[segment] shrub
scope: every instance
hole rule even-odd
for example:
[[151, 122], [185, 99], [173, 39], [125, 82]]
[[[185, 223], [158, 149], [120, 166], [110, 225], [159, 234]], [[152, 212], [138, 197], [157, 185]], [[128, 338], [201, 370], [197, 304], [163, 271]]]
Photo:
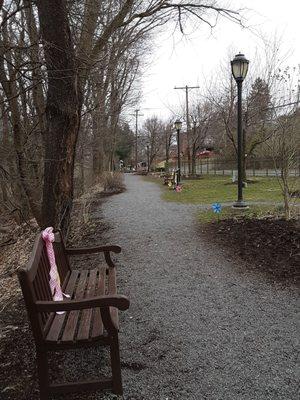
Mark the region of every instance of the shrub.
[[125, 188], [124, 180], [124, 176], [122, 173], [116, 172], [106, 172], [102, 174], [101, 178], [101, 182], [103, 186], [105, 194], [106, 193], [115, 193], [122, 192]]

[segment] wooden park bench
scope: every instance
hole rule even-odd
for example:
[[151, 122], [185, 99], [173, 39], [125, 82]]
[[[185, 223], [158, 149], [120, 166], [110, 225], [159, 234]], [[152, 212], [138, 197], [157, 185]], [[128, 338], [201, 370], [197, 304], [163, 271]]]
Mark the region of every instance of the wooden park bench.
[[[26, 268], [20, 268], [18, 274], [36, 346], [38, 376], [41, 400], [49, 399], [50, 395], [58, 393], [78, 392], [87, 390], [110, 389], [116, 394], [122, 394], [122, 389], [118, 333], [118, 310], [126, 310], [129, 306], [129, 300], [124, 296], [117, 294], [116, 277], [116, 269], [111, 257], [111, 252], [120, 253], [121, 249], [119, 246], [104, 246], [91, 248], [73, 249], [66, 248], [60, 232], [56, 232], [53, 244], [57, 267], [60, 277], [63, 292], [72, 296], [62, 301], [53, 301], [49, 284], [49, 273], [50, 267], [44, 242], [41, 233], [37, 237], [30, 260]], [[78, 382], [50, 383], [48, 371], [48, 352], [55, 351], [90, 347], [98, 345], [110, 346], [112, 377]], [[74, 270], [70, 268], [69, 256], [73, 255], [99, 253], [104, 253], [105, 265], [96, 269]], [[66, 311], [63, 313], [56, 313], [60, 311]]]
[[164, 177], [164, 185], [168, 185], [170, 183], [173, 185], [175, 185], [176, 181], [176, 172], [174, 171], [170, 174], [165, 174]]

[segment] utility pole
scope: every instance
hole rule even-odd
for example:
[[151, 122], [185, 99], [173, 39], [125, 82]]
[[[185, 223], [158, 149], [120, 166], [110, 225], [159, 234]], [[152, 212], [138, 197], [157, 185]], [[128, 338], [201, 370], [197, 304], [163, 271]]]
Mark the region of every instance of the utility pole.
[[191, 173], [191, 165], [190, 144], [190, 139], [189, 141], [190, 136], [189, 135], [190, 131], [190, 127], [189, 108], [189, 90], [196, 89], [200, 88], [198, 87], [200, 86], [189, 86], [187, 85], [183, 87], [176, 87], [173, 89], [185, 90], [186, 98], [186, 114], [187, 134], [187, 149], [188, 161], [188, 165], [189, 173]]
[[137, 109], [133, 111], [136, 113], [130, 115], [136, 116], [135, 117], [136, 121], [135, 128], [135, 168], [137, 172], [138, 156], [138, 118], [139, 116], [143, 116], [143, 114], [139, 114], [140, 109]]

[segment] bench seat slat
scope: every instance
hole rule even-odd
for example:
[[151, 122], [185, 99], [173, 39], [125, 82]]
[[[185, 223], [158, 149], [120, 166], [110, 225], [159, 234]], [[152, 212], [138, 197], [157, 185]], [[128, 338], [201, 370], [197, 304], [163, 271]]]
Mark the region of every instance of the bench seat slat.
[[[58, 314], [52, 313], [49, 318], [49, 328], [46, 337], [46, 342], [50, 343], [67, 344], [72, 342], [92, 340], [104, 335], [104, 329], [101, 315], [100, 308], [96, 308], [68, 312], [63, 314]], [[94, 296], [99, 296], [107, 294], [112, 295], [117, 294], [116, 277], [116, 273], [115, 268], [108, 268], [102, 265], [99, 269], [80, 271], [75, 270], [71, 272], [70, 277], [66, 285], [65, 292], [70, 295], [72, 299], [82, 299]], [[114, 307], [110, 307], [111, 317], [118, 328], [118, 309]], [[52, 316], [52, 323], [50, 319]]]
[[[108, 283], [108, 293], [106, 294], [112, 295], [117, 294], [116, 274], [116, 269], [114, 268], [109, 268]], [[119, 327], [118, 310], [118, 309], [114, 307], [110, 307], [110, 309], [111, 317], [115, 324], [117, 328]]]
[[[64, 342], [70, 342], [75, 341], [75, 337], [76, 329], [79, 317], [80, 312], [79, 310], [77, 311], [70, 311], [66, 324], [63, 331], [62, 340]], [[74, 298], [79, 300], [84, 298], [85, 297], [85, 293], [88, 274], [88, 270], [83, 270], [85, 271], [80, 271], [80, 273], [76, 289], [75, 288]]]
[[[55, 314], [55, 315], [51, 324], [50, 328], [46, 337], [46, 341], [53, 342], [57, 342], [59, 338], [61, 335], [61, 331], [64, 324], [64, 322], [69, 313], [65, 313], [63, 314]], [[64, 292], [69, 295], [73, 298], [77, 280], [79, 276], [79, 271], [75, 270], [72, 270], [71, 274], [68, 280], [66, 287], [64, 288]]]
[[[94, 308], [94, 316], [92, 329], [91, 333], [91, 337], [94, 338], [100, 335], [103, 335], [103, 324], [100, 311], [100, 308], [96, 308], [95, 310]], [[97, 297], [98, 295], [100, 296], [105, 294], [105, 285], [106, 273], [106, 269], [105, 267], [101, 267], [99, 271], [97, 282], [98, 284], [96, 289], [96, 293]]]
[[[92, 317], [92, 309], [86, 309], [82, 311], [77, 337], [77, 340], [88, 340], [89, 338], [90, 329]], [[89, 276], [88, 280], [87, 289], [85, 297], [91, 297], [95, 295], [96, 289], [98, 270], [94, 269], [89, 272]]]

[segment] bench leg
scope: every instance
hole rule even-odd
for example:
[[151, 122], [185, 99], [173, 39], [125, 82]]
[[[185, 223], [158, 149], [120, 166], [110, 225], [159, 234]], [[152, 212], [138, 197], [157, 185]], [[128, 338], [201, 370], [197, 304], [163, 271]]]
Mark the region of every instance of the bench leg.
[[112, 390], [114, 394], [121, 395], [123, 394], [122, 384], [121, 371], [120, 361], [119, 344], [118, 335], [112, 337], [110, 345], [110, 352], [111, 362], [112, 374], [113, 386]]
[[39, 384], [40, 396], [40, 400], [49, 400], [49, 375], [48, 366], [47, 353], [45, 352], [39, 352], [38, 350], [37, 355], [37, 365]]

